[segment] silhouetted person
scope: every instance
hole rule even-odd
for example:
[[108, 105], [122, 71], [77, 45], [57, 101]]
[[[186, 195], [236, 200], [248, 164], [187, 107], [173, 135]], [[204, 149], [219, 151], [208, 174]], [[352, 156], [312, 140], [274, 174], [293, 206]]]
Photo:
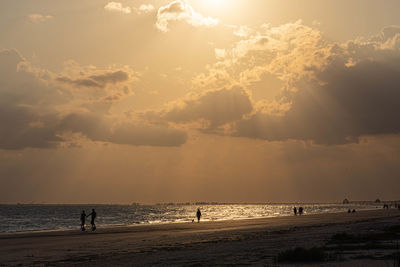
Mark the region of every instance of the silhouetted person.
[[352, 213], [355, 213], [357, 211], [354, 209], [353, 208]]
[[196, 214], [198, 220], [198, 224], [200, 222], [201, 212], [199, 208], [198, 207]]
[[88, 216], [87, 214], [87, 218], [89, 216], [91, 216], [91, 223], [92, 231], [96, 230], [95, 220], [97, 213], [96, 215], [95, 209], [92, 209], [92, 211]]
[[85, 227], [86, 215], [84, 210], [83, 210], [80, 217], [81, 223], [81, 231], [85, 231]]
[[294, 206], [293, 210], [295, 217], [297, 214], [297, 208], [295, 207]]
[[348, 213], [351, 213], [351, 211], [352, 210], [348, 209]]
[[303, 207], [299, 207], [299, 215], [302, 215], [303, 213]]

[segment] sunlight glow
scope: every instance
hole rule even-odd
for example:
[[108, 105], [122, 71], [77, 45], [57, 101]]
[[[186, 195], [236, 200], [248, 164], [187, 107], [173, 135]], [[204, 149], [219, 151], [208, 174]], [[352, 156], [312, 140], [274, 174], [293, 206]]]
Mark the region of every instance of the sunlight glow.
[[220, 7], [224, 5], [227, 1], [225, 0], [205, 0], [207, 6], [208, 5], [210, 7]]

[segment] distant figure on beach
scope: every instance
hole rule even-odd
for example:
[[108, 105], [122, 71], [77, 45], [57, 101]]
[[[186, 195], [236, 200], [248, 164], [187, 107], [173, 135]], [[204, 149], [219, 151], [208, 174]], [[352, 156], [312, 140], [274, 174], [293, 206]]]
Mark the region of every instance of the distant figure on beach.
[[85, 231], [85, 227], [86, 215], [84, 210], [83, 210], [80, 217], [81, 223], [81, 231]]
[[295, 207], [294, 206], [293, 210], [295, 217], [297, 214], [297, 208]]
[[92, 212], [88, 215], [87, 216], [87, 217], [91, 216], [91, 227], [92, 231], [96, 230], [95, 219], [97, 215], [97, 212], [96, 214], [95, 209], [92, 209]]
[[299, 215], [302, 215], [303, 213], [303, 207], [299, 207]]
[[201, 213], [200, 208], [198, 208], [196, 214], [198, 220], [198, 224], [200, 221]]
[[355, 213], [357, 211], [354, 209], [353, 208], [352, 213]]

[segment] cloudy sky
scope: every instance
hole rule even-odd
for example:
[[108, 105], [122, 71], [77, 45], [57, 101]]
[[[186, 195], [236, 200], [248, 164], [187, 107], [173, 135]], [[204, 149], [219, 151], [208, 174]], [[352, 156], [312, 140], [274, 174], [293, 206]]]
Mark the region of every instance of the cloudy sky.
[[85, 0], [79, 1], [55, 0], [1, 0], [0, 5], [0, 203], [138, 203], [202, 201], [247, 202], [329, 201], [376, 199], [400, 199], [400, 49], [400, 2], [396, 0], [303, 0], [141, 0]]

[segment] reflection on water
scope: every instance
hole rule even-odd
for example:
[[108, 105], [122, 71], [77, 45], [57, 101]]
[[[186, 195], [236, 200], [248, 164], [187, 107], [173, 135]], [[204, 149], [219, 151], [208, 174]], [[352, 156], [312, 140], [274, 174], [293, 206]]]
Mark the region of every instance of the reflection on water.
[[[79, 229], [80, 221], [80, 214], [82, 210], [89, 212], [95, 207], [98, 217], [95, 223], [100, 227], [122, 225], [147, 224], [153, 224], [179, 222], [190, 222], [194, 219], [197, 208], [200, 207], [202, 212], [202, 221], [231, 220], [256, 218], [261, 217], [270, 217], [287, 216], [292, 215], [294, 205], [299, 207], [299, 204], [208, 204], [204, 203], [198, 204], [172, 204], [144, 205], [0, 205], [0, 232], [38, 231], [43, 230], [72, 229]], [[373, 209], [377, 208], [375, 204], [371, 203], [361, 203], [344, 205], [335, 203], [336, 204], [300, 204], [304, 209], [304, 214], [310, 214], [340, 212], [344, 212], [350, 209], [362, 210], [363, 209]]]

